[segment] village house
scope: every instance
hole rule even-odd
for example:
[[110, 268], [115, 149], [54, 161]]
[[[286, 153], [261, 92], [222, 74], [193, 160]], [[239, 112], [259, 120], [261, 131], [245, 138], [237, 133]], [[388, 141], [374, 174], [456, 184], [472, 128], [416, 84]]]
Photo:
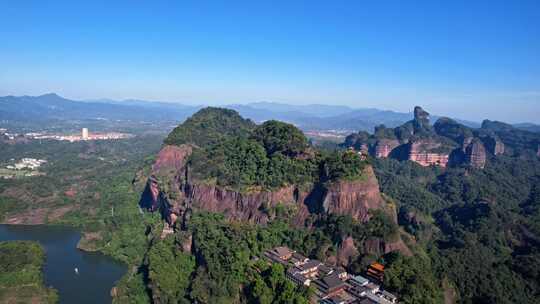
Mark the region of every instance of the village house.
[[293, 253], [295, 253], [294, 251], [286, 247], [281, 246], [265, 252], [264, 253], [265, 256], [272, 261], [286, 265], [288, 264], [288, 260], [292, 257]]
[[291, 258], [294, 252], [287, 247], [276, 247], [273, 251], [277, 257], [278, 257], [283, 260], [287, 260]]
[[358, 304], [379, 304], [378, 302], [373, 300], [369, 298], [364, 298], [360, 300], [359, 300]]
[[366, 285], [365, 286], [370, 292], [374, 294], [378, 292], [379, 292], [380, 288], [380, 286], [372, 282], [370, 282]]
[[376, 293], [367, 293], [366, 296], [367, 298], [376, 303], [381, 304], [392, 304], [392, 302], [391, 302], [383, 297], [382, 297], [380, 293], [374, 294]]
[[305, 263], [297, 267], [294, 267], [298, 269], [298, 272], [307, 277], [311, 277], [312, 278], [317, 276], [317, 272], [318, 268], [323, 264], [320, 261], [316, 260], [310, 260]]
[[314, 282], [317, 286], [317, 287], [325, 296], [326, 297], [331, 297], [341, 292], [345, 289], [346, 285], [336, 274], [332, 274], [318, 280]]
[[349, 281], [350, 284], [354, 286], [366, 286], [369, 282], [370, 281], [366, 278], [360, 275], [356, 275], [358, 276], [353, 276]]
[[320, 301], [320, 303], [325, 304], [345, 304], [348, 302], [340, 297], [334, 296], [333, 297], [327, 298]]
[[298, 270], [295, 266], [294, 268], [289, 268], [286, 273], [286, 277], [298, 285], [301, 285], [310, 286], [311, 280], [311, 279], [298, 272]]
[[349, 276], [348, 272], [342, 267], [337, 267], [334, 271], [341, 280], [347, 280]]
[[369, 267], [366, 273], [367, 276], [374, 280], [379, 282], [383, 282], [384, 276], [384, 265], [383, 265], [379, 263], [372, 263]]
[[296, 252], [292, 254], [291, 260], [290, 262], [295, 266], [299, 266], [304, 264], [308, 262], [309, 260], [308, 258]]
[[381, 297], [387, 300], [392, 303], [397, 303], [397, 297], [394, 295], [386, 291], [382, 291], [381, 293]]
[[322, 277], [329, 275], [334, 272], [334, 270], [333, 268], [328, 266], [324, 264], [323, 264], [318, 268], [319, 276]]

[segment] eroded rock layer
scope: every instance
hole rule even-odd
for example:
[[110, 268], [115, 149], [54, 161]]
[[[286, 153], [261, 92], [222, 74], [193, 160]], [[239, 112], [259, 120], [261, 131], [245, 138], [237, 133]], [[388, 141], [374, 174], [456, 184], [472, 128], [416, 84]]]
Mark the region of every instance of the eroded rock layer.
[[378, 158], [384, 158], [388, 157], [393, 150], [401, 144], [396, 140], [386, 139], [381, 139], [376, 143], [375, 148], [375, 157]]
[[429, 166], [434, 165], [444, 167], [446, 167], [449, 159], [449, 155], [444, 153], [437, 153], [432, 151], [440, 147], [439, 143], [435, 141], [422, 140], [409, 144], [409, 148], [408, 159], [417, 163], [423, 166]]

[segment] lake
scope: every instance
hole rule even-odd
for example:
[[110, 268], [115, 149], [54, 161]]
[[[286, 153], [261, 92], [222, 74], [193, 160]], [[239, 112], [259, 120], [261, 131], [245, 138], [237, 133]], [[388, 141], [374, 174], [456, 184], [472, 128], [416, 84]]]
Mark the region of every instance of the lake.
[[[0, 225], [0, 241], [17, 240], [29, 240], [38, 241], [46, 250], [46, 262], [43, 270], [46, 286], [51, 286], [59, 291], [59, 303], [111, 303], [110, 290], [127, 270], [125, 265], [99, 253], [91, 253], [78, 250], [76, 246], [81, 236], [77, 230], [72, 228], [40, 225], [31, 226], [17, 225]], [[74, 268], [78, 268], [79, 274], [75, 273]]]

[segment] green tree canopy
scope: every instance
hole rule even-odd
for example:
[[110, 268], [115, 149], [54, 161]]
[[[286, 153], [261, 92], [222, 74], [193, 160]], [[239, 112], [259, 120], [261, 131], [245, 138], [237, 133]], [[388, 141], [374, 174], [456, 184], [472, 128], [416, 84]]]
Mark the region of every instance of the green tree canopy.
[[300, 130], [293, 125], [275, 120], [270, 120], [257, 127], [253, 133], [252, 138], [261, 143], [265, 148], [268, 154], [271, 155], [278, 152], [290, 157], [293, 157], [305, 151], [308, 146], [308, 140]]

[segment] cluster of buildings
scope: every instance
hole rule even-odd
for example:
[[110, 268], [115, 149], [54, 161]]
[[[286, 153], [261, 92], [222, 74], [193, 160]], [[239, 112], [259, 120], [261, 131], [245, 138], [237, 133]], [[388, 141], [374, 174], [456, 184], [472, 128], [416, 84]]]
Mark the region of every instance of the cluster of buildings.
[[68, 135], [48, 134], [40, 132], [31, 132], [23, 134], [9, 133], [8, 134], [7, 129], [0, 129], [0, 139], [11, 140], [21, 139], [22, 140], [30, 139], [41, 140], [54, 140], [74, 142], [80, 141], [101, 140], [110, 140], [132, 138], [133, 136], [132, 134], [116, 132], [92, 133], [89, 132], [88, 128], [82, 128], [81, 132], [80, 134]]
[[390, 293], [381, 289], [380, 285], [374, 282], [381, 282], [384, 275], [384, 266], [377, 263], [372, 264], [365, 275], [371, 279], [360, 276], [354, 276], [350, 274], [343, 268], [329, 266], [316, 259], [310, 259], [286, 247], [280, 246], [264, 252], [264, 257], [272, 263], [280, 263], [287, 269], [286, 273], [286, 277], [294, 283], [298, 285], [313, 286], [319, 303], [328, 304], [392, 304], [397, 303], [397, 297]]
[[100, 140], [106, 140], [121, 139], [130, 138], [134, 136], [126, 133], [113, 132], [99, 133], [90, 133], [88, 128], [83, 128], [80, 135], [50, 135], [38, 133], [29, 133], [25, 135], [29, 137], [35, 139], [48, 139], [73, 142], [79, 141]]
[[21, 177], [26, 177], [42, 175], [45, 174], [36, 170], [42, 165], [48, 161], [41, 159], [28, 158], [24, 158], [17, 162], [12, 158], [10, 162], [13, 164], [8, 165], [4, 168], [0, 168], [0, 178], [5, 179], [9, 179]]
[[26, 158], [22, 158], [21, 160], [13, 165], [9, 165], [5, 167], [8, 169], [15, 170], [20, 170], [27, 169], [34, 170], [38, 169], [41, 165], [46, 163], [47, 161], [42, 159]]
[[4, 139], [7, 140], [14, 140], [20, 134], [13, 133], [9, 133], [8, 130], [4, 128], [0, 128], [0, 140]]

